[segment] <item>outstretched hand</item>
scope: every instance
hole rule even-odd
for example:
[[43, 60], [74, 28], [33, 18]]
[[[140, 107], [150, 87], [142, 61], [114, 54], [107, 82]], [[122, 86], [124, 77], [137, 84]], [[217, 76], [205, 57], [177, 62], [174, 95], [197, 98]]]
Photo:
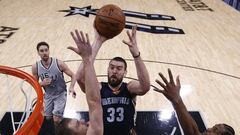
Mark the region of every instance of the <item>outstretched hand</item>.
[[129, 41], [123, 40], [122, 42], [127, 45], [128, 45], [130, 51], [132, 55], [132, 56], [136, 56], [139, 55], [139, 50], [137, 45], [136, 36], [137, 25], [133, 26], [131, 34], [129, 33], [131, 32], [127, 31], [127, 34], [129, 38]]
[[163, 75], [162, 73], [159, 73], [159, 76], [162, 78], [163, 82], [162, 82], [157, 79], [155, 80], [163, 89], [163, 90], [158, 88], [154, 88], [154, 90], [161, 93], [169, 100], [173, 103], [178, 103], [181, 99], [180, 94], [180, 90], [181, 86], [179, 76], [177, 76], [176, 81], [176, 85], [175, 83], [170, 69], [168, 69], [169, 79], [169, 83], [168, 81]]
[[75, 47], [69, 46], [68, 49], [69, 49], [80, 55], [83, 59], [83, 60], [87, 58], [91, 58], [90, 57], [92, 53], [92, 47], [91, 47], [88, 34], [85, 35], [85, 37], [82, 31], [79, 32], [78, 30], [75, 30], [75, 35], [72, 31], [71, 34], [71, 35], [75, 42], [77, 46], [77, 48]]

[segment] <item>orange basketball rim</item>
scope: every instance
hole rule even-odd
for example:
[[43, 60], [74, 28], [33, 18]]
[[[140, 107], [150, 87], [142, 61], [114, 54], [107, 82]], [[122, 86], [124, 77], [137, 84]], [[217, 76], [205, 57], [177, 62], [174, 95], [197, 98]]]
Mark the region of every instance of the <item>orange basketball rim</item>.
[[23, 126], [14, 134], [16, 135], [37, 135], [40, 129], [44, 118], [43, 113], [43, 93], [41, 87], [38, 82], [34, 77], [27, 73], [18, 69], [10, 67], [4, 66], [0, 66], [0, 73], [9, 75], [17, 77], [22, 79], [26, 81], [30, 84], [32, 85], [32, 86], [35, 90], [37, 94], [37, 102], [35, 108], [30, 116]]

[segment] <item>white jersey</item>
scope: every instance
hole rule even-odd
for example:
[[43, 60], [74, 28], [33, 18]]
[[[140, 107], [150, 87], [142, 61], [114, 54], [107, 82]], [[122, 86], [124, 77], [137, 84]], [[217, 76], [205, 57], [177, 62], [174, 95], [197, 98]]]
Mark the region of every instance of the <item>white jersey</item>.
[[64, 78], [63, 73], [60, 69], [58, 65], [58, 62], [56, 58], [51, 58], [51, 63], [49, 67], [47, 68], [43, 66], [42, 60], [38, 61], [37, 62], [37, 74], [39, 78], [43, 81], [44, 78], [51, 78], [52, 80], [50, 85], [46, 86], [43, 87], [45, 91], [46, 95], [47, 96], [51, 96], [58, 95], [65, 91], [66, 91], [66, 86]]

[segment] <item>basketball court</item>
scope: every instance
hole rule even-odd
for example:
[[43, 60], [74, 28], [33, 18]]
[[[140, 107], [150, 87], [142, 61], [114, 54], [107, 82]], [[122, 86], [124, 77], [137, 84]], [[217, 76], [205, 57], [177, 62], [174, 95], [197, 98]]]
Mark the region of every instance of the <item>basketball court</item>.
[[[93, 26], [96, 10], [107, 4], [114, 4], [119, 6], [124, 12], [126, 16], [126, 26], [122, 33], [112, 39], [107, 41], [101, 48], [97, 56], [95, 63], [95, 68], [99, 81], [106, 81], [107, 67], [109, 60], [116, 56], [120, 56], [126, 59], [128, 64], [128, 74], [124, 81], [128, 81], [137, 78], [136, 71], [133, 59], [126, 45], [122, 43], [122, 39], [128, 39], [126, 31], [130, 29], [134, 24], [138, 24], [137, 40], [138, 46], [149, 73], [152, 85], [151, 89], [146, 95], [137, 98], [137, 104], [136, 108], [141, 116], [148, 116], [154, 119], [171, 118], [173, 109], [170, 102], [162, 95], [152, 90], [153, 87], [158, 86], [155, 82], [155, 79], [159, 78], [158, 73], [161, 72], [166, 76], [168, 67], [172, 70], [174, 76], [180, 75], [181, 85], [182, 83], [181, 95], [189, 111], [198, 113], [203, 121], [206, 127], [211, 127], [218, 123], [226, 123], [232, 126], [235, 130], [236, 134], [240, 134], [239, 126], [240, 122], [239, 116], [240, 110], [239, 104], [240, 100], [239, 90], [240, 86], [240, 12], [220, 0], [170, 0], [166, 1], [162, 0], [149, 1], [145, 0], [123, 0], [119, 1], [109, 0], [105, 1], [101, 0], [63, 0], [59, 1], [55, 0], [43, 0], [39, 1], [35, 0], [0, 0], [0, 65], [8, 66], [17, 68], [31, 74], [31, 65], [40, 59], [37, 53], [36, 44], [42, 41], [46, 41], [50, 46], [50, 56], [55, 57], [66, 62], [72, 71], [76, 72], [82, 58], [66, 48], [71, 45], [76, 45], [71, 37], [70, 32], [79, 29], [89, 34], [91, 42], [94, 37]], [[8, 94], [11, 95], [13, 102], [17, 103], [12, 110], [16, 112], [21, 112], [24, 105], [20, 90], [20, 84], [6, 86], [11, 80], [6, 81], [1, 81], [0, 100], [1, 98], [0, 115], [0, 121], [8, 110]], [[78, 117], [88, 110], [85, 96], [76, 83], [75, 88], [77, 95], [75, 100], [69, 95], [64, 116], [72, 118]], [[166, 131], [166, 134], [176, 134], [171, 127], [171, 131]], [[159, 123], [146, 123], [150, 126]], [[65, 77], [66, 82], [70, 81], [66, 75]], [[175, 131], [181, 130], [178, 127]], [[141, 114], [145, 112], [146, 115]]]

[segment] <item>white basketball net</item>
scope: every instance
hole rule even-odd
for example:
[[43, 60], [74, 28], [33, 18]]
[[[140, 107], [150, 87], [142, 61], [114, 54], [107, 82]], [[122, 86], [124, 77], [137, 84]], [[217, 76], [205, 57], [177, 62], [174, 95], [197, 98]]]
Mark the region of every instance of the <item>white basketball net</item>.
[[[0, 73], [0, 86], [3, 86], [0, 91], [0, 96], [2, 101], [6, 101], [3, 103], [1, 103], [0, 112], [0, 116], [1, 120], [3, 116], [6, 112], [10, 112], [13, 134], [15, 134], [22, 126], [27, 120], [31, 114], [34, 108], [34, 106], [36, 102], [36, 94], [33, 89], [33, 88], [29, 83], [24, 80], [21, 79], [14, 76], [3, 74]], [[19, 122], [14, 117], [14, 112], [23, 112], [23, 113]]]

